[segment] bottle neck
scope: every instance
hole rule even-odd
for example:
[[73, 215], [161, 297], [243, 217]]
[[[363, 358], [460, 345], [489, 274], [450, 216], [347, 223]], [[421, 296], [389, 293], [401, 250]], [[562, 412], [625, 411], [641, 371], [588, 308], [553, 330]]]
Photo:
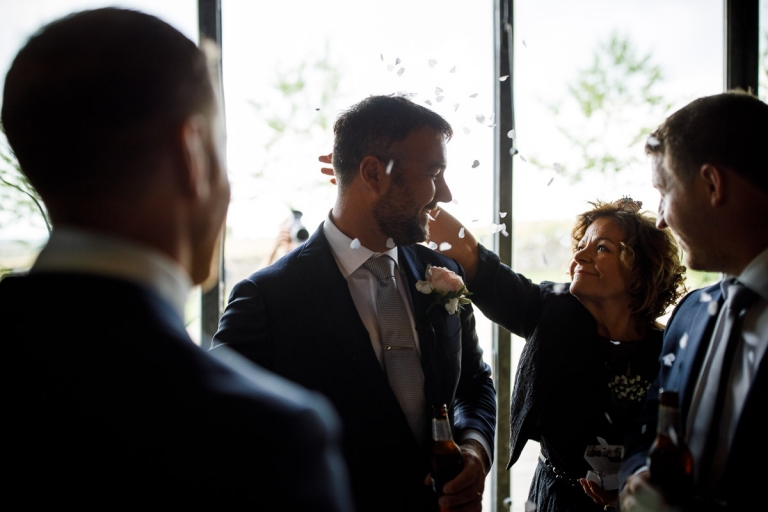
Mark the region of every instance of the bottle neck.
[[657, 434], [669, 437], [675, 444], [679, 444], [680, 440], [678, 436], [680, 435], [679, 422], [679, 411], [677, 407], [665, 405], [661, 405], [659, 408], [659, 413], [657, 427]]
[[433, 440], [438, 441], [448, 441], [453, 440], [450, 424], [446, 418], [433, 418], [432, 423], [432, 434]]

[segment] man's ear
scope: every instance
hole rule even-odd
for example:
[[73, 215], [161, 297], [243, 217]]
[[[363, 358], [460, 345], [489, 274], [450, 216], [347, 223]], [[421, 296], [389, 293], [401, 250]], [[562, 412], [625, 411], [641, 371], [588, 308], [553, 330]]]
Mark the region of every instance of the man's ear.
[[181, 178], [184, 189], [194, 198], [204, 198], [210, 193], [209, 172], [209, 158], [206, 149], [206, 143], [208, 136], [208, 124], [206, 118], [200, 114], [188, 118], [183, 122], [179, 132], [181, 155]]
[[359, 167], [359, 174], [362, 181], [371, 191], [378, 195], [385, 192], [389, 184], [389, 178], [386, 174], [386, 169], [382, 163], [377, 157], [369, 155], [363, 158]]
[[711, 206], [716, 207], [721, 206], [726, 202], [727, 184], [727, 177], [724, 170], [717, 166], [706, 163], [700, 168], [700, 178], [704, 181], [704, 185], [706, 186]]

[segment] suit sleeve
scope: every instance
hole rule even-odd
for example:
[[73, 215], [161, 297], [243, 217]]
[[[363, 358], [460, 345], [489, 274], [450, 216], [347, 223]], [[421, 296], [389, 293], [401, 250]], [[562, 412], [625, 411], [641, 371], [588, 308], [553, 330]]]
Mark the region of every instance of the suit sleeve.
[[250, 278], [236, 284], [230, 295], [229, 302], [220, 321], [218, 330], [214, 336], [212, 342], [211, 350], [215, 350], [221, 346], [227, 346], [254, 362], [266, 368], [271, 369], [273, 364], [271, 357], [271, 327], [266, 303], [257, 283]]
[[497, 411], [496, 400], [496, 393], [490, 366], [483, 361], [483, 354], [476, 331], [476, 322], [473, 307], [469, 305], [461, 312], [461, 332], [462, 339], [461, 372], [456, 392], [456, 396], [454, 404], [454, 422], [459, 440], [465, 436], [465, 431], [474, 431], [483, 436], [489, 448], [488, 455], [492, 462], [494, 458], [494, 437]]

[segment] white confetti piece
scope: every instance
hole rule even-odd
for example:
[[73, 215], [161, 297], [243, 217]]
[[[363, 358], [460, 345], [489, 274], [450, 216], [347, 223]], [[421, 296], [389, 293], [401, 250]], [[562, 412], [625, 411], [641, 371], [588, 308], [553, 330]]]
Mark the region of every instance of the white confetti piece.
[[655, 137], [653, 136], [649, 136], [646, 141], [649, 146], [654, 147], [660, 145], [660, 141]]
[[444, 96], [437, 96], [436, 99], [437, 102], [441, 102], [444, 98]]
[[461, 228], [460, 229], [458, 235], [459, 238], [462, 239], [465, 237], [465, 228], [463, 227]]
[[390, 175], [394, 165], [394, 160], [389, 160], [389, 161], [386, 168], [386, 174], [389, 175]]
[[507, 137], [511, 139], [514, 139], [515, 137], [515, 131], [516, 130], [512, 129], [507, 132]]
[[453, 104], [454, 111], [457, 111], [458, 107], [459, 109], [459, 105], [460, 104], [457, 103]]
[[643, 424], [641, 427], [641, 433], [644, 434], [645, 434], [645, 433], [647, 429], [647, 424]]
[[432, 213], [428, 213], [427, 215], [429, 220], [433, 221], [436, 219], [430, 214]]
[[435, 95], [437, 96], [442, 95], [443, 91], [440, 87], [436, 87], [435, 91]]
[[456, 66], [454, 66], [448, 71], [451, 73], [455, 73], [456, 71]]
[[527, 162], [527, 159], [522, 155], [520, 155], [520, 159], [524, 162]]
[[434, 216], [434, 218], [435, 218], [440, 215], [440, 214], [442, 210], [437, 210]]
[[472, 168], [477, 168], [480, 164], [478, 160], [474, 160], [472, 164]]
[[526, 501], [525, 505], [524, 506], [524, 512], [536, 512], [537, 510], [537, 505], [534, 503], [530, 501]]
[[499, 76], [499, 80], [503, 82], [507, 80], [509, 77], [509, 75], [505, 75], [500, 77]]
[[662, 357], [663, 361], [666, 366], [672, 366], [673, 362], [674, 362], [676, 357], [674, 353], [669, 353]]
[[681, 349], [682, 349], [686, 348], [688, 340], [688, 332], [684, 333], [679, 342], [679, 345]]
[[428, 62], [429, 66], [432, 68], [434, 68], [437, 63], [437, 61], [433, 59], [430, 59]]
[[400, 58], [396, 58], [395, 63], [395, 65], [399, 65], [401, 63], [401, 59]]
[[501, 218], [505, 218], [507, 214], [507, 212], [499, 212], [500, 219]]
[[386, 247], [390, 249], [394, 248], [396, 245], [393, 239], [392, 238], [388, 238], [386, 242]]
[[320, 111], [320, 108], [315, 108], [316, 111]]
[[442, 242], [439, 246], [439, 250], [442, 251], [447, 251], [451, 249], [452, 247], [452, 245], [450, 243], [446, 242]]
[[747, 354], [749, 364], [752, 365], [754, 365], [755, 359], [755, 351], [753, 350], [749, 350]]
[[608, 412], [607, 411], [604, 413], [606, 418], [609, 423], [609, 424], [613, 424], [612, 420]]
[[718, 312], [719, 306], [718, 307], [718, 302], [714, 301], [711, 301], [708, 305], [708, 314], [711, 316], [716, 316]]
[[567, 290], [567, 285], [562, 283], [557, 283], [553, 285], [553, 290], [555, 294], [559, 295], [565, 293]]
[[699, 301], [703, 303], [712, 301], [712, 296], [705, 291], [702, 291]]
[[496, 233], [506, 231], [506, 225], [503, 223], [498, 224], [494, 223], [491, 223], [491, 233]]
[[483, 124], [485, 120], [485, 116], [481, 114], [477, 114], [476, 117], [477, 122]]
[[431, 106], [432, 104], [433, 103], [429, 100], [425, 100], [425, 103]]
[[560, 163], [556, 162], [554, 162], [553, 167], [556, 170], [554, 171], [560, 172], [562, 171], [562, 167]]
[[527, 45], [525, 40], [522, 40], [522, 42], [523, 46], [527, 48]]
[[609, 341], [610, 343], [614, 345], [620, 345], [621, 343], [620, 341], [610, 340]]
[[467, 134], [471, 133], [471, 129], [467, 127], [463, 127], [463, 130], [465, 134]]
[[381, 61], [385, 61], [384, 60], [383, 54], [380, 54]]
[[452, 198], [451, 202], [452, 204], [456, 204], [458, 205], [459, 203], [457, 199], [453, 198]]
[[398, 70], [397, 74], [398, 76], [402, 76], [402, 74], [403, 74], [405, 70], [404, 67], [402, 67]]
[[498, 125], [495, 123], [488, 125], [488, 127], [492, 128]]
[[433, 250], [435, 250], [439, 247], [438, 246], [435, 242], [430, 241], [428, 244], [428, 247]]
[[542, 260], [544, 265], [548, 265], [548, 260], [546, 256], [546, 254], [542, 253]]
[[518, 152], [517, 148], [513, 147], [511, 149], [510, 147], [509, 153], [512, 157], [513, 156], [518, 153]]
[[489, 121], [492, 122], [495, 118], [495, 113], [491, 113], [489, 117]]
[[547, 184], [547, 186], [550, 186], [554, 180], [554, 177], [552, 177]]
[[351, 241], [350, 246], [351, 249], [359, 249], [361, 246], [361, 244], [358, 238], [355, 238], [355, 239]]
[[478, 95], [478, 93], [474, 93], [468, 96], [471, 98], [476, 98]]

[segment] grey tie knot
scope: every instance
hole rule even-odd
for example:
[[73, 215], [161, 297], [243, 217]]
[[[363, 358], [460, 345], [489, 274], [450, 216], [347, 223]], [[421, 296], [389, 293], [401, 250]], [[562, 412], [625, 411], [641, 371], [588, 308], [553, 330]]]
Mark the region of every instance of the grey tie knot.
[[382, 256], [369, 259], [362, 265], [368, 270], [379, 280], [380, 284], [385, 283], [389, 279], [394, 277], [395, 261], [387, 255], [382, 255]]

